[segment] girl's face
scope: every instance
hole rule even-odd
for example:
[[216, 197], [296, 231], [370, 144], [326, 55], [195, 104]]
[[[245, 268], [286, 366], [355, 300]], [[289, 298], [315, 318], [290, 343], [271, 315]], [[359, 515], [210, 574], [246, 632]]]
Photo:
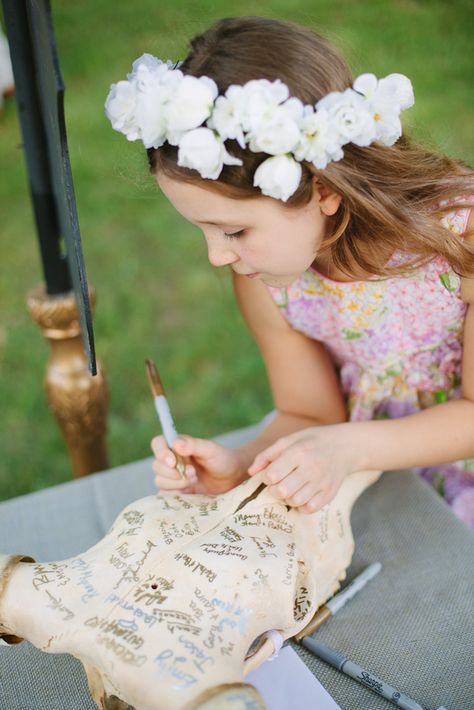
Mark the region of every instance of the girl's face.
[[310, 267], [314, 262], [326, 231], [327, 216], [337, 210], [340, 200], [338, 196], [317, 185], [311, 201], [302, 208], [288, 208], [281, 201], [263, 196], [253, 199], [233, 199], [200, 186], [171, 179], [159, 173], [156, 178], [161, 190], [179, 213], [187, 220], [201, 229], [207, 242], [209, 262], [215, 267], [229, 265], [235, 273], [259, 279], [268, 286], [284, 287], [289, 285]]

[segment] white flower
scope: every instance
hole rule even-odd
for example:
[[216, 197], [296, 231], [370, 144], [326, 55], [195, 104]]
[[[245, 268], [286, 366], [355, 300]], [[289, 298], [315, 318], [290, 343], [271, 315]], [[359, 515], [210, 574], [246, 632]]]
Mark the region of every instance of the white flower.
[[136, 81], [139, 86], [137, 88], [143, 88], [139, 85], [143, 82], [146, 84], [149, 75], [163, 74], [170, 70], [173, 65], [170, 59], [164, 62], [150, 54], [146, 53], [133, 62], [131, 73], [127, 75], [128, 80], [132, 82]]
[[343, 152], [339, 144], [335, 139], [335, 134], [330, 129], [328, 112], [322, 108], [315, 112], [311, 106], [305, 106], [304, 115], [300, 122], [300, 131], [301, 129], [300, 141], [293, 152], [296, 160], [305, 160], [311, 162], [319, 169], [324, 169], [331, 160], [340, 160], [343, 156]]
[[204, 76], [197, 78], [193, 76], [185, 75], [173, 89], [172, 99], [167, 102], [165, 109], [167, 126], [174, 131], [187, 130], [197, 128], [210, 116], [214, 101], [218, 93], [217, 86], [214, 81]]
[[142, 139], [146, 148], [161, 146], [165, 139], [166, 122], [163, 113], [163, 104], [172, 92], [172, 85], [182, 76], [182, 72], [174, 72], [169, 70], [171, 62], [163, 62], [148, 54], [144, 54], [133, 63], [132, 71], [128, 76], [128, 81], [124, 81], [112, 86], [106, 102], [106, 113], [115, 128], [125, 134], [129, 140]]
[[137, 89], [137, 100], [136, 115], [143, 142], [146, 148], [159, 148], [165, 141], [167, 137], [168, 122], [166, 108], [183, 77], [182, 73], [178, 71], [166, 71], [148, 72], [147, 68], [142, 65], [138, 70], [143, 70], [140, 81], [136, 81]]
[[188, 131], [184, 134], [180, 141], [178, 151], [178, 165], [197, 170], [203, 178], [216, 179], [222, 170], [224, 164], [229, 165], [242, 165], [242, 161], [229, 154], [226, 150], [222, 140], [213, 133], [212, 129], [202, 127]]
[[159, 148], [165, 141], [178, 147], [178, 164], [198, 171], [203, 178], [216, 179], [225, 165], [242, 165], [242, 161], [229, 153], [225, 147], [225, 140], [236, 140], [242, 148], [271, 155], [255, 171], [254, 183], [264, 194], [286, 201], [297, 190], [301, 177], [301, 161], [308, 161], [321, 171], [331, 162], [344, 158], [343, 146], [351, 142], [359, 146], [367, 146], [376, 140], [392, 146], [401, 135], [400, 112], [414, 104], [413, 89], [410, 80], [402, 74], [391, 74], [380, 80], [373, 74], [365, 73], [356, 78], [352, 88], [326, 95], [314, 106], [304, 106], [300, 100], [290, 96], [288, 86], [279, 80], [260, 79], [228, 87], [224, 96], [218, 96], [218, 87], [210, 77], [185, 75], [177, 68], [182, 63], [164, 62], [146, 53], [134, 61], [128, 80], [112, 85], [105, 103], [105, 111], [114, 129], [125, 134], [128, 140], [141, 139], [146, 148]]
[[415, 102], [413, 88], [411, 81], [404, 75], [396, 73], [392, 73], [386, 77], [379, 80], [379, 90], [399, 104], [400, 110], [404, 110], [413, 106]]
[[286, 155], [281, 155], [269, 158], [260, 164], [255, 173], [253, 182], [254, 186], [259, 187], [263, 194], [286, 202], [291, 195], [297, 190], [301, 178], [302, 170], [301, 165], [290, 156]]
[[105, 112], [114, 129], [124, 134], [130, 142], [140, 138], [141, 134], [137, 124], [136, 107], [137, 109], [137, 93], [135, 84], [125, 81], [121, 81], [116, 84], [112, 84], [105, 103]]
[[242, 86], [232, 85], [228, 87], [225, 96], [220, 96], [216, 99], [211, 116], [207, 122], [208, 127], [215, 129], [224, 140], [229, 138], [237, 140], [241, 147], [245, 148], [245, 140], [243, 130], [243, 124], [244, 116], [243, 112], [244, 104], [244, 91]]
[[393, 145], [402, 134], [402, 128], [399, 116], [401, 110], [408, 108], [414, 103], [413, 89], [410, 80], [402, 74], [392, 74], [379, 80], [372, 74], [365, 74], [358, 77], [354, 82], [353, 86], [356, 91], [364, 96], [367, 106], [375, 121], [376, 139], [387, 145]]
[[319, 101], [316, 105], [317, 110], [324, 108], [328, 111], [331, 131], [335, 133], [334, 139], [341, 146], [349, 142], [354, 143], [359, 146], [368, 146], [376, 137], [375, 122], [364, 98], [350, 87], [343, 92], [332, 92]]
[[3, 102], [3, 94], [12, 90], [14, 86], [14, 80], [9, 47], [8, 42], [0, 27], [0, 108]]
[[268, 105], [264, 113], [263, 120], [250, 131], [247, 137], [250, 149], [254, 152], [263, 152], [273, 155], [281, 155], [292, 151], [300, 140], [300, 134], [299, 122], [303, 114], [303, 104], [299, 99], [291, 98], [279, 106]]
[[373, 74], [368, 73], [358, 76], [353, 83], [353, 89], [364, 96], [367, 100], [371, 101], [373, 100], [377, 90], [378, 84], [379, 83], [377, 77]]
[[241, 98], [242, 104], [242, 123], [244, 131], [254, 131], [259, 129], [262, 124], [268, 121], [275, 109], [289, 97], [289, 90], [287, 86], [279, 80], [271, 81], [262, 79], [247, 82], [242, 88], [243, 89]]
[[399, 112], [408, 108], [414, 104], [414, 97], [413, 88], [410, 80], [405, 75], [393, 73], [384, 78], [378, 80], [376, 76], [372, 74], [364, 74], [357, 77], [353, 84], [353, 88], [371, 102], [375, 103], [381, 101], [391, 105], [393, 108]]

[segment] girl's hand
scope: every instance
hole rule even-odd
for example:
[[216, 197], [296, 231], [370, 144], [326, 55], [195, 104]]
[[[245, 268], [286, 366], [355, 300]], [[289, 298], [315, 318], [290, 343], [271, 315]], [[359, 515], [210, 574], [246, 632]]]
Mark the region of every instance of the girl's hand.
[[320, 509], [334, 498], [346, 475], [356, 470], [352, 463], [352, 445], [347, 436], [349, 424], [340, 424], [308, 428], [279, 439], [272, 445], [258, 454], [247, 471], [251, 476], [266, 468], [263, 480], [268, 485], [269, 491], [274, 497], [281, 500], [305, 513], [312, 513]]
[[168, 447], [163, 436], [155, 437], [150, 444], [156, 458], [152, 467], [156, 474], [155, 483], [162, 492], [175, 492], [217, 494], [227, 491], [234, 487], [247, 477], [246, 470], [246, 465], [238, 450], [229, 449], [210, 440], [181, 435], [174, 442], [173, 447], [177, 453], [184, 457], [186, 462], [186, 479], [182, 479], [176, 468], [176, 458], [173, 452]]

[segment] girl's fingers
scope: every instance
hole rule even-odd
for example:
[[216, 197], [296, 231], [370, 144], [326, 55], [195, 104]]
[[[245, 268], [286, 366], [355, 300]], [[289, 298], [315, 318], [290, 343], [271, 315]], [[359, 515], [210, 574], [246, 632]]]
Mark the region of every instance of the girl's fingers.
[[264, 469], [270, 463], [270, 459], [263, 455], [263, 451], [262, 453], [258, 454], [250, 466], [247, 471], [250, 476], [252, 476]]
[[286, 502], [291, 506], [300, 509], [308, 503], [314, 498], [322, 492], [322, 491], [315, 488], [315, 482], [311, 481], [304, 484], [289, 497], [286, 498]]
[[269, 485], [275, 484], [283, 480], [287, 476], [297, 469], [297, 465], [295, 462], [295, 458], [292, 454], [291, 450], [286, 450], [266, 467], [265, 472], [262, 480]]
[[160, 490], [167, 491], [174, 491], [178, 490], [182, 491], [190, 486], [190, 482], [186, 479], [179, 478], [177, 479], [173, 479], [159, 475], [155, 476], [155, 484]]
[[163, 436], [155, 436], [150, 443], [153, 454], [158, 457], [160, 453], [164, 448], [169, 450], [167, 446]]
[[259, 453], [255, 458], [248, 470], [248, 474], [252, 476], [253, 475], [265, 468], [273, 461], [282, 454], [288, 446], [288, 440], [286, 437], [277, 440], [276, 442]]
[[317, 494], [313, 495], [307, 503], [297, 508], [299, 511], [307, 514], [311, 514], [318, 511], [328, 503], [330, 499], [330, 497], [327, 491], [319, 491]]
[[[269, 492], [277, 498], [284, 500], [290, 505], [292, 506], [291, 499], [298, 491], [304, 487], [307, 481], [307, 477], [300, 469], [296, 469], [277, 483], [268, 486]], [[313, 485], [313, 494], [314, 492], [314, 483]]]
[[[167, 465], [166, 462], [156, 459], [152, 464], [152, 469], [159, 477], [164, 478], [175, 481], [181, 478], [180, 474], [175, 467]], [[173, 461], [175, 464], [175, 460], [173, 456]]]
[[251, 476], [262, 470], [264, 468], [273, 460], [271, 453], [273, 446], [269, 447], [258, 454], [256, 456], [251, 464], [248, 469], [248, 474]]
[[180, 435], [173, 441], [173, 448], [175, 448], [176, 452], [184, 456], [192, 456], [197, 458], [206, 459], [214, 455], [216, 451], [216, 444], [210, 440], [206, 439], [201, 439], [184, 435]]
[[196, 470], [193, 465], [188, 464], [187, 466], [186, 464], [185, 471], [186, 477], [189, 483], [195, 483], [197, 480], [197, 474]]

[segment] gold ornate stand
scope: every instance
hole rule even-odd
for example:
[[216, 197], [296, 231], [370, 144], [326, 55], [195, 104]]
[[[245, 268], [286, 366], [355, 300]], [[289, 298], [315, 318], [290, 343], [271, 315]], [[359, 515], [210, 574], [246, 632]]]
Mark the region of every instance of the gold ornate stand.
[[[50, 407], [55, 415], [65, 438], [72, 461], [74, 475], [78, 477], [108, 468], [108, 460], [105, 443], [106, 419], [108, 404], [107, 385], [99, 363], [97, 363], [98, 374], [92, 378], [89, 372], [83, 347], [76, 303], [72, 292], [55, 296], [48, 295], [43, 285], [34, 288], [27, 294], [27, 305], [33, 319], [40, 327], [44, 336], [50, 341], [51, 353], [47, 368], [45, 383], [46, 396]], [[90, 294], [91, 308], [95, 303], [95, 295], [92, 288]]]

